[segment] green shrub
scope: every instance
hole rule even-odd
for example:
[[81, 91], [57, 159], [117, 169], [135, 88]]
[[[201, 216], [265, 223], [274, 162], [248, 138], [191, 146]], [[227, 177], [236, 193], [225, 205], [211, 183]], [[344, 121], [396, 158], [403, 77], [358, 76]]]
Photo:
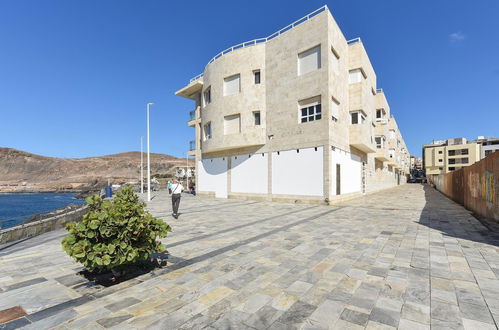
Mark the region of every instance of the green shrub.
[[62, 241], [63, 248], [69, 255], [82, 264], [90, 271], [99, 271], [121, 269], [126, 269], [127, 265], [140, 263], [149, 260], [152, 253], [164, 252], [165, 248], [158, 239], [166, 237], [171, 230], [170, 226], [160, 219], [154, 217], [145, 210], [145, 203], [140, 202], [132, 187], [124, 187], [121, 192], [117, 193], [112, 201], [105, 201], [97, 195], [87, 198], [89, 212], [83, 216], [82, 222], [69, 222], [66, 227], [69, 233]]

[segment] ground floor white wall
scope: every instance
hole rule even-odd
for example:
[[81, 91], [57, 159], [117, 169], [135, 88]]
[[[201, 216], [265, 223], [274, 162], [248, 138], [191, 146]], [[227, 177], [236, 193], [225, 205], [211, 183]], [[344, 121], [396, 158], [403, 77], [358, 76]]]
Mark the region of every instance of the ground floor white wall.
[[[337, 195], [337, 184], [338, 180], [337, 173], [339, 173], [340, 195], [352, 193], [361, 192], [362, 186], [362, 162], [360, 156], [336, 148], [330, 152], [330, 175], [331, 173], [330, 187], [331, 195]], [[339, 165], [339, 171], [337, 165]]]
[[236, 193], [267, 194], [268, 192], [268, 156], [267, 152], [262, 154], [244, 155], [235, 156], [231, 157], [231, 192]]
[[[267, 153], [249, 154], [208, 159], [198, 161], [197, 191], [201, 193], [214, 193], [216, 197], [227, 198], [230, 194], [237, 195], [256, 195], [266, 198], [298, 198], [302, 196], [306, 199], [310, 198], [315, 200], [336, 199], [337, 195], [337, 165], [339, 165], [340, 183], [340, 196], [345, 195], [368, 193], [392, 187], [406, 182], [406, 178], [393, 168], [389, 168], [385, 163], [375, 161], [373, 154], [360, 154], [346, 151], [333, 147], [328, 151], [321, 146], [316, 147]], [[329, 166], [325, 172], [324, 155], [328, 155]]]
[[210, 159], [205, 159], [201, 161], [198, 161], [198, 191], [214, 192], [216, 197], [227, 198], [227, 158], [214, 158]]
[[282, 151], [272, 153], [272, 194], [294, 195], [313, 196], [324, 196], [323, 184], [324, 180], [323, 161], [323, 147], [311, 148]]

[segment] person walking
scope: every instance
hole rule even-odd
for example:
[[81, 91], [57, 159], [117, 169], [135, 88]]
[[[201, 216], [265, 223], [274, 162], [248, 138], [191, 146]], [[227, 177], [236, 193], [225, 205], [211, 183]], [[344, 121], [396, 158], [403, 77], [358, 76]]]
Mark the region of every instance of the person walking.
[[173, 182], [171, 189], [172, 191], [172, 209], [173, 211], [172, 216], [176, 219], [178, 219], [178, 210], [180, 202], [181, 197], [181, 193], [184, 189], [184, 187], [179, 183], [177, 179], [174, 179]]

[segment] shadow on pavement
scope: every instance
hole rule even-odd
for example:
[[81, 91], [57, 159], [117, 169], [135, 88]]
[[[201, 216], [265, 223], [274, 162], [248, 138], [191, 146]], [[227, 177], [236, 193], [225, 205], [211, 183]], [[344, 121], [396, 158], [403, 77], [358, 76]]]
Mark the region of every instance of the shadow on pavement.
[[466, 209], [448, 198], [435, 189], [430, 186], [425, 184], [424, 189], [426, 203], [420, 216], [419, 223], [441, 232], [445, 235], [453, 237], [496, 246], [499, 246], [499, 224], [484, 220], [480, 220], [473, 216], [472, 212]]

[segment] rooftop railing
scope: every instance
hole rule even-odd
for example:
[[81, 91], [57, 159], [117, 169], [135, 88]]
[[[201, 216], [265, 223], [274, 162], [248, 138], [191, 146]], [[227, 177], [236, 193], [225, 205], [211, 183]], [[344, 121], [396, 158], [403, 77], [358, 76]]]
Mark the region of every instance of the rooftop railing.
[[360, 37], [358, 37], [347, 41], [348, 46], [349, 45], [361, 42], [361, 41]]
[[[260, 38], [238, 44], [234, 46], [228, 48], [222, 51], [216, 55], [209, 61], [207, 65], [212, 63], [217, 59], [237, 49], [253, 46], [257, 44], [264, 43], [271, 40], [288, 31], [294, 28], [300, 24], [309, 20], [320, 13], [329, 9], [326, 4], [320, 8], [299, 19], [276, 32], [265, 38]], [[200, 74], [190, 80], [190, 84], [191, 83], [203, 77], [203, 74]]]

